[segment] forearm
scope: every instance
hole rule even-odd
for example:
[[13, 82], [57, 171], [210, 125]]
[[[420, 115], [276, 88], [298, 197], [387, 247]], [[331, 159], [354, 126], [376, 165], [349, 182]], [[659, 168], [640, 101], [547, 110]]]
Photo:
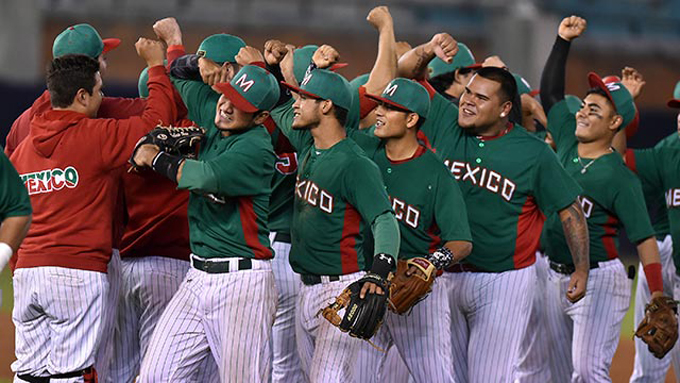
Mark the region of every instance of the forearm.
[[589, 237], [586, 219], [579, 201], [576, 201], [568, 207], [560, 211], [559, 213], [568, 246], [569, 247], [576, 270], [584, 271], [587, 273], [590, 267], [589, 254]]
[[454, 255], [453, 263], [457, 263], [461, 261], [467, 257], [471, 253], [473, 246], [471, 242], [465, 241], [449, 241], [444, 244], [444, 247], [448, 248]]
[[430, 42], [428, 42], [414, 48], [403, 55], [399, 60], [397, 74], [399, 77], [403, 77], [418, 80], [426, 79], [428, 64], [435, 56], [434, 50]]
[[391, 256], [396, 260], [398, 256], [400, 240], [400, 233], [397, 221], [392, 212], [386, 212], [376, 217], [371, 226], [372, 233], [374, 238], [374, 255], [383, 254], [387, 254]]
[[364, 85], [368, 94], [380, 94], [389, 82], [396, 77], [397, 69], [396, 44], [394, 34], [394, 29], [391, 24], [382, 28], [379, 35], [378, 52], [374, 65], [370, 73], [367, 83]]
[[0, 242], [6, 243], [11, 247], [13, 252], [17, 251], [21, 243], [25, 237], [29, 229], [32, 218], [29, 214], [28, 216], [21, 216], [7, 217], [0, 226]]
[[646, 276], [649, 289], [651, 293], [659, 293], [663, 292], [662, 266], [661, 266], [658, 246], [654, 237], [650, 237], [638, 243], [637, 248], [638, 254], [642, 264]]
[[554, 104], [564, 99], [565, 91], [566, 64], [571, 43], [558, 36], [557, 37], [543, 71], [540, 84], [540, 94], [543, 108], [547, 114]]

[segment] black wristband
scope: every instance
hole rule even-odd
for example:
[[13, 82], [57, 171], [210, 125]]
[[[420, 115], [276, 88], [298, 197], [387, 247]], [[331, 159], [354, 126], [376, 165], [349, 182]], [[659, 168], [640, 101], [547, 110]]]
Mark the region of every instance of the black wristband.
[[162, 151], [160, 151], [154, 158], [151, 166], [153, 170], [160, 174], [165, 176], [174, 182], [177, 182], [177, 176], [180, 166], [185, 159], [184, 157], [177, 155], [172, 155]]
[[395, 262], [394, 258], [390, 255], [383, 253], [375, 255], [371, 269], [371, 272], [379, 276], [384, 279], [387, 279], [389, 273], [395, 269]]
[[427, 258], [435, 267], [437, 270], [441, 270], [456, 263], [454, 255], [452, 251], [446, 247], [441, 247], [430, 254]]

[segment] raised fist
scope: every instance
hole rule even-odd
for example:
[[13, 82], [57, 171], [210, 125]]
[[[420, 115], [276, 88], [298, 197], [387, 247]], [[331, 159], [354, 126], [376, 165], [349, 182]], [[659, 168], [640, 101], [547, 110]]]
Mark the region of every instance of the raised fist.
[[458, 53], [458, 48], [457, 41], [453, 37], [446, 33], [441, 33], [434, 35], [430, 41], [430, 45], [433, 50], [434, 54], [438, 57], [443, 61], [447, 63], [451, 63], [454, 56]]
[[264, 58], [267, 64], [272, 65], [278, 65], [284, 57], [288, 51], [285, 44], [278, 40], [273, 39], [265, 42], [264, 47]]
[[182, 37], [181, 30], [177, 21], [174, 17], [169, 17], [156, 21], [153, 26], [153, 29], [158, 38], [165, 42], [168, 46], [175, 45], [182, 45]]
[[261, 52], [257, 49], [251, 46], [245, 46], [240, 49], [235, 58], [236, 63], [237, 63], [241, 66], [249, 65], [258, 62], [264, 63], [265, 60]]
[[561, 38], [565, 40], [570, 41], [580, 36], [586, 29], [587, 24], [586, 20], [580, 17], [576, 16], [571, 16], [563, 19], [559, 26], [558, 34]]
[[393, 26], [393, 20], [391, 15], [387, 6], [377, 6], [370, 11], [366, 19], [376, 30], [381, 31], [386, 27]]
[[336, 49], [329, 45], [322, 45], [315, 51], [313, 55], [312, 60], [318, 68], [323, 69], [327, 68], [338, 61], [339, 57], [339, 53]]
[[136, 43], [135, 42], [135, 47], [139, 56], [147, 62], [147, 66], [151, 67], [159, 65], [164, 65], [164, 58], [165, 50], [163, 44], [159, 41], [140, 37]]
[[227, 66], [231, 66], [227, 63], [221, 66], [211, 60], [204, 57], [200, 57], [198, 61], [199, 68], [199, 72], [204, 83], [210, 86], [212, 86], [217, 83], [228, 82], [229, 80], [228, 70]]

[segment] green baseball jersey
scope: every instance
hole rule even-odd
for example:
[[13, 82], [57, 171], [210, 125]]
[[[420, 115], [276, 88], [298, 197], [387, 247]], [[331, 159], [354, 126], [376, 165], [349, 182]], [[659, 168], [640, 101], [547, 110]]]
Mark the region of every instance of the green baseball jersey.
[[387, 156], [383, 142], [375, 136], [370, 136], [362, 131], [351, 131], [350, 136], [379, 167], [400, 228], [401, 240], [399, 259], [407, 259], [425, 256], [449, 241], [472, 241], [465, 203], [458, 185], [438, 156], [421, 145], [411, 159], [400, 161], [391, 161]]
[[[670, 228], [668, 214], [666, 204], [665, 191], [653, 176], [657, 170], [653, 169], [645, 169], [650, 162], [643, 160], [641, 169], [636, 163], [637, 154], [649, 149], [641, 150], [635, 149], [634, 151], [629, 149], [626, 154], [626, 163], [638, 176], [641, 181], [646, 204], [648, 209], [657, 238], [661, 239], [670, 233]], [[677, 133], [675, 132], [662, 140], [655, 146], [655, 150], [660, 151], [662, 147], [675, 148], [680, 149], [680, 140]]]
[[673, 241], [673, 258], [676, 268], [680, 270], [680, 175], [677, 171], [680, 167], [680, 146], [678, 142], [680, 138], [677, 133], [673, 134], [660, 142], [653, 148], [633, 151], [634, 157], [629, 156], [628, 166], [632, 168], [649, 187], [655, 193], [663, 192], [665, 196], [665, 203], [668, 213], [669, 231]]
[[0, 222], [9, 217], [22, 216], [26, 216], [32, 214], [32, 209], [28, 193], [16, 170], [5, 155], [3, 150], [0, 154]]
[[294, 271], [303, 274], [326, 275], [342, 275], [368, 269], [368, 265], [363, 247], [364, 233], [379, 215], [391, 211], [388, 197], [377, 167], [351, 139], [344, 139], [327, 150], [318, 150], [314, 146], [309, 130], [291, 130], [293, 115], [292, 100], [272, 110], [272, 117], [298, 151], [299, 165], [296, 181], [290, 262]]
[[549, 215], [567, 207], [575, 201], [580, 192], [580, 188], [561, 166], [549, 146], [521, 127], [510, 124], [498, 137], [483, 137], [470, 134], [458, 126], [458, 107], [427, 86], [432, 98], [429, 115], [421, 129], [423, 139], [443, 160], [445, 165], [457, 180], [467, 206], [469, 224], [474, 245], [472, 252], [464, 261], [484, 270], [495, 272], [524, 268], [534, 263], [545, 215]]
[[265, 126], [269, 132], [276, 157], [276, 161], [274, 166], [275, 170], [272, 180], [272, 189], [270, 198], [269, 217], [269, 229], [274, 232], [290, 233], [290, 229], [293, 215], [295, 176], [297, 172], [298, 164], [297, 153], [281, 130], [270, 117], [265, 124]]
[[224, 137], [214, 124], [215, 113], [219, 95], [203, 83], [174, 79], [174, 83], [188, 109], [190, 119], [206, 129], [206, 136], [199, 153], [198, 160], [186, 160], [178, 187], [192, 191], [189, 201], [188, 211], [191, 251], [205, 258], [239, 257], [267, 259], [273, 256], [268, 237], [269, 198], [275, 159], [270, 136], [264, 126], [258, 126], [241, 133]]
[[[579, 184], [583, 190], [580, 200], [588, 225], [590, 241], [590, 262], [604, 261], [618, 257], [619, 231], [623, 225], [630, 240], [635, 243], [654, 235], [645, 204], [641, 185], [636, 176], [626, 167], [621, 156], [616, 151], [594, 159], [579, 158], [577, 148], [578, 142], [575, 136], [576, 123], [574, 114], [570, 112], [565, 101], [561, 101], [553, 106], [548, 115], [548, 128], [556, 145], [558, 158], [566, 170]], [[546, 220], [546, 243], [548, 257], [557, 262], [567, 264], [573, 263], [559, 216], [554, 214]]]

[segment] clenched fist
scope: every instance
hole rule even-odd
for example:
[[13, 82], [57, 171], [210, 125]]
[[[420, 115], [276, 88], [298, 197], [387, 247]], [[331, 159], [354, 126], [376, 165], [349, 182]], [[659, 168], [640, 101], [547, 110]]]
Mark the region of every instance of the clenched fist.
[[147, 62], [147, 66], [151, 67], [164, 64], [164, 56], [165, 50], [163, 44], [159, 41], [140, 37], [136, 43], [135, 42], [135, 47], [139, 56]]
[[241, 48], [235, 57], [235, 62], [241, 66], [245, 66], [258, 62], [263, 63], [265, 60], [261, 52], [257, 49], [251, 46], [246, 46]]
[[329, 67], [333, 64], [337, 62], [339, 58], [339, 54], [336, 49], [329, 45], [321, 45], [314, 53], [312, 59], [317, 68], [324, 69]]
[[431, 48], [436, 56], [446, 63], [451, 63], [454, 57], [458, 51], [458, 46], [457, 42], [453, 37], [446, 33], [440, 33], [433, 36], [429, 43]]
[[393, 20], [391, 15], [387, 6], [379, 6], [372, 9], [368, 15], [366, 19], [376, 30], [380, 31], [387, 27], [393, 27]]
[[182, 45], [182, 37], [181, 30], [177, 21], [174, 17], [169, 17], [156, 21], [153, 26], [153, 29], [158, 38], [165, 42], [168, 46], [175, 45]]
[[559, 26], [558, 34], [561, 38], [565, 40], [570, 41], [578, 37], [586, 30], [587, 24], [586, 20], [580, 17], [576, 16], [571, 16], [563, 19]]
[[273, 39], [265, 42], [264, 47], [264, 58], [267, 64], [272, 65], [278, 65], [285, 56], [288, 51], [286, 47], [286, 44], [278, 40]]

